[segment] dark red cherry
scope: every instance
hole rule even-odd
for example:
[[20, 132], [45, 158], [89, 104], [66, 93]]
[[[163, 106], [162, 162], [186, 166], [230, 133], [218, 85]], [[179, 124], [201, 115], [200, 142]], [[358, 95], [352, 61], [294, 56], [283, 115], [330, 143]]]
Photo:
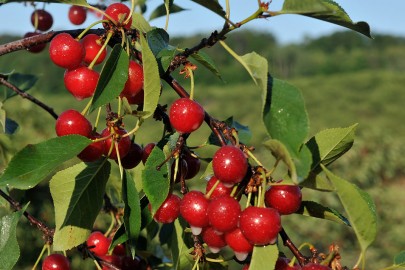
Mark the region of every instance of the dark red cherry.
[[85, 22], [87, 15], [87, 9], [81, 6], [76, 6], [74, 5], [70, 7], [68, 13], [68, 17], [71, 23], [75, 25], [80, 25]]
[[121, 165], [122, 165], [124, 169], [130, 169], [134, 168], [141, 162], [143, 153], [143, 149], [137, 144], [133, 142], [132, 142], [128, 153], [122, 158], [121, 159]]
[[[46, 43], [41, 43], [41, 44], [30, 46], [32, 47], [27, 48], [28, 51], [34, 53], [38, 53], [44, 50], [46, 46]], [[35, 32], [27, 32], [24, 36], [24, 38], [28, 38], [39, 34], [41, 33]]]
[[[98, 35], [94, 34], [88, 34], [82, 38], [81, 42], [85, 50], [85, 56], [83, 60], [88, 66], [95, 58], [101, 49], [103, 45], [103, 41]], [[103, 62], [107, 54], [107, 51], [105, 47], [97, 59], [95, 63], [95, 65], [97, 65]]]
[[293, 266], [288, 265], [290, 264], [290, 260], [287, 258], [283, 257], [279, 257], [276, 262], [274, 270], [301, 270], [301, 266], [296, 263], [295, 262]]
[[221, 181], [229, 186], [238, 183], [243, 179], [247, 172], [248, 166], [247, 160], [243, 152], [237, 147], [229, 145], [221, 147], [214, 155], [212, 163], [213, 171], [215, 176]]
[[252, 244], [257, 245], [261, 245], [274, 244], [281, 229], [281, 220], [278, 211], [272, 208], [250, 206], [245, 209], [242, 212], [239, 219], [239, 227], [244, 235]]
[[[114, 24], [119, 26], [123, 24], [127, 19], [130, 14], [130, 10], [129, 7], [122, 3], [114, 3], [110, 5], [109, 5], [105, 11], [105, 12], [109, 17], [105, 16], [104, 14], [103, 19], [104, 20], [108, 20], [112, 19]], [[124, 25], [123, 25], [125, 29], [130, 29], [132, 24], [132, 18], [130, 18], [128, 22]], [[102, 25], [105, 25], [103, 26], [108, 28], [106, 23]]]
[[[118, 128], [114, 128], [113, 134], [114, 135], [105, 140], [105, 144], [104, 155], [108, 156], [111, 160], [112, 159], [116, 160], [118, 157], [116, 149], [115, 144], [118, 144], [118, 149], [119, 155], [121, 159], [125, 157], [128, 153], [130, 149], [131, 145], [131, 140], [128, 135], [124, 137], [127, 133], [128, 132], [124, 129]], [[111, 132], [111, 128], [106, 128], [102, 131], [101, 135], [102, 137], [106, 137], [110, 136]]]
[[225, 233], [225, 240], [228, 246], [234, 251], [235, 255], [236, 258], [240, 261], [244, 261], [247, 257], [249, 253], [253, 251], [253, 245], [248, 241], [239, 228], [237, 228], [229, 232]]
[[266, 191], [265, 196], [265, 201], [267, 206], [278, 210], [281, 215], [286, 215], [291, 214], [297, 211], [300, 207], [302, 200], [302, 193], [300, 187], [295, 185], [273, 185]]
[[70, 109], [61, 113], [56, 121], [55, 129], [57, 136], [63, 136], [73, 134], [81, 135], [89, 138], [92, 131], [92, 126], [90, 122], [79, 112], [75, 110]]
[[100, 76], [98, 72], [84, 66], [82, 66], [72, 70], [66, 70], [64, 76], [64, 83], [67, 90], [78, 100], [81, 100], [93, 96], [97, 86], [98, 81]]
[[220, 249], [226, 246], [225, 237], [224, 239], [224, 234], [220, 234], [213, 228], [209, 226], [203, 229], [202, 233], [202, 237], [203, 241], [207, 244], [210, 249], [212, 253], [217, 253], [221, 250]]
[[50, 42], [49, 51], [50, 58], [54, 64], [60, 67], [68, 69], [74, 69], [80, 66], [84, 58], [85, 54], [85, 50], [81, 43], [75, 39], [70, 35], [66, 33], [60, 33], [55, 36]]
[[155, 221], [162, 223], [172, 223], [179, 216], [180, 212], [180, 206], [181, 198], [174, 194], [169, 194], [169, 195], [163, 203], [156, 212], [154, 216]]
[[[94, 142], [87, 146], [82, 152], [78, 154], [78, 158], [85, 162], [93, 162], [101, 158], [104, 153], [105, 146], [104, 145], [104, 140], [99, 140], [101, 141]], [[101, 138], [101, 135], [96, 132], [92, 132], [89, 138], [93, 140]]]
[[305, 265], [300, 269], [305, 270], [331, 270], [331, 268], [327, 266], [313, 263], [309, 263]]
[[69, 261], [64, 255], [55, 253], [50, 255], [45, 258], [42, 264], [42, 270], [68, 270], [70, 269], [70, 265]]
[[204, 120], [205, 112], [201, 105], [195, 101], [188, 98], [179, 98], [171, 105], [169, 113], [169, 117], [171, 125], [180, 133], [190, 133], [198, 129], [201, 125]]
[[120, 95], [121, 97], [125, 97], [129, 100], [133, 98], [142, 91], [143, 87], [144, 78], [143, 71], [143, 67], [139, 64], [136, 62], [131, 60], [129, 63], [128, 72], [128, 78], [126, 82], [123, 90]]
[[199, 158], [195, 156], [193, 156], [190, 152], [186, 152], [183, 156], [184, 159], [187, 165], [187, 172], [185, 176], [185, 179], [190, 179], [196, 176], [200, 170], [201, 166], [201, 162]]
[[152, 151], [156, 144], [154, 143], [150, 143], [146, 145], [145, 145], [143, 149], [142, 161], [144, 165], [146, 163], [147, 159]]
[[35, 10], [31, 15], [31, 22], [34, 28], [37, 21], [37, 30], [42, 31], [46, 31], [50, 29], [52, 27], [53, 23], [53, 18], [51, 14], [47, 11], [42, 9], [38, 9], [40, 10]]
[[95, 255], [99, 256], [106, 255], [108, 252], [109, 247], [111, 243], [111, 239], [106, 237], [104, 234], [99, 231], [95, 231], [91, 233], [86, 242], [86, 244], [90, 251], [94, 253]]
[[210, 201], [205, 197], [203, 193], [199, 191], [194, 190], [185, 194], [181, 201], [180, 206], [180, 213], [185, 220], [189, 223], [191, 228], [194, 235], [199, 235], [201, 232], [203, 227], [206, 227], [209, 223], [207, 213], [208, 206]]
[[238, 201], [231, 197], [227, 196], [221, 196], [223, 197], [218, 197], [211, 200], [208, 207], [207, 212], [208, 217], [210, 225], [216, 230], [220, 232], [225, 232], [230, 231], [234, 229], [238, 226], [239, 218], [240, 213], [241, 215], [241, 208]]

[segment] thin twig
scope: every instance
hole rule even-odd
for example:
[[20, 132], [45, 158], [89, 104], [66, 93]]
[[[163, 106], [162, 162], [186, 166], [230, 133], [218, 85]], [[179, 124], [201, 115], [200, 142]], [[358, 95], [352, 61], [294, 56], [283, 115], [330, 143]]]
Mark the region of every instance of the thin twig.
[[285, 231], [284, 228], [282, 228], [279, 234], [283, 241], [284, 246], [288, 247], [297, 259], [300, 265], [302, 266], [309, 262], [309, 259], [302, 254], [299, 250], [294, 244], [289, 237]]

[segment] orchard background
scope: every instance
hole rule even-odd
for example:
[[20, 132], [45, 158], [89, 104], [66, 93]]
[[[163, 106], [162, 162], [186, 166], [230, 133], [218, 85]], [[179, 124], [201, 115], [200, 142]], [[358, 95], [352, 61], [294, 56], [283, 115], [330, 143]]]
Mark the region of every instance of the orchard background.
[[[307, 217], [299, 214], [283, 216], [282, 225], [296, 247], [306, 242], [315, 246], [319, 252], [328, 253], [331, 244], [339, 245], [342, 265], [352, 269], [360, 257], [359, 269], [364, 269], [363, 258], [367, 269], [399, 268], [404, 266], [402, 229], [401, 222], [405, 217], [401, 208], [405, 201], [402, 195], [404, 170], [403, 145], [400, 134], [404, 134], [402, 105], [405, 98], [401, 94], [405, 64], [404, 56], [405, 38], [374, 34], [372, 39], [366, 38], [370, 33], [364, 24], [357, 24], [340, 12], [329, 18], [363, 34], [346, 31], [292, 45], [280, 45], [272, 34], [244, 30], [244, 25], [226, 35], [225, 43], [232, 49], [225, 49], [219, 44], [201, 49], [205, 53], [190, 59], [197, 67], [191, 79], [179, 74], [180, 67], [171, 73], [187, 91], [191, 90], [190, 81], [194, 80], [194, 98], [216, 119], [225, 120], [232, 116], [241, 141], [256, 148], [253, 153], [266, 168], [271, 168], [277, 158], [285, 154], [262, 144], [272, 138], [287, 144], [277, 127], [271, 127], [267, 121], [258, 121], [263, 113], [262, 97], [269, 89], [263, 79], [268, 72], [260, 72], [267, 68], [272, 77], [285, 80], [294, 85], [292, 93], [302, 93], [310, 124], [300, 145], [322, 130], [337, 127], [335, 138], [344, 146], [333, 150], [344, 152], [352, 148], [335, 162], [329, 165], [326, 177], [334, 179], [338, 176], [356, 185], [369, 194], [375, 203], [376, 217], [371, 200], [364, 200], [364, 196], [353, 196], [353, 189], [334, 192], [321, 192], [312, 189], [301, 179], [290, 179], [292, 183], [302, 185], [303, 200], [316, 202], [335, 211], [314, 206], [312, 215], [323, 215], [337, 222]], [[0, 62], [2, 100], [0, 144], [2, 156], [0, 186], [6, 197], [25, 206], [29, 202], [27, 212], [51, 228], [55, 226], [54, 201], [49, 190], [49, 180], [62, 171], [78, 164], [80, 160], [75, 158], [56, 164], [52, 171], [38, 180], [38, 185], [31, 187], [25, 183], [20, 168], [25, 157], [18, 154], [30, 145], [36, 145], [56, 137], [54, 119], [47, 112], [28, 100], [17, 96], [10, 97], [10, 89], [4, 82], [10, 82], [46, 104], [58, 114], [68, 109], [82, 110], [90, 100], [77, 101], [67, 92], [63, 83], [64, 70], [53, 65], [46, 50], [37, 54], [17, 50], [1, 55]], [[42, 232], [29, 224], [28, 220], [13, 213], [14, 209], [6, 200], [1, 199], [1, 222], [0, 269], [31, 269], [45, 243]], [[151, 223], [127, 243], [128, 254], [132, 251], [151, 267], [158, 269], [173, 268], [173, 243], [167, 239], [167, 235], [160, 225], [144, 217]], [[135, 33], [148, 32], [146, 41], [160, 64], [159, 52], [167, 53], [164, 64], [168, 67], [176, 54], [184, 53], [184, 48], [192, 48], [210, 35], [197, 35], [185, 38], [170, 37], [168, 44], [164, 30], [152, 32], [151, 28], [134, 23]], [[274, 263], [279, 254], [261, 254], [265, 248], [256, 247], [254, 254], [244, 262], [237, 262], [232, 256], [232, 251], [228, 249], [213, 257], [207, 248], [207, 257], [223, 262], [200, 263], [201, 269], [241, 269], [250, 259], [254, 270]], [[330, 1], [302, 1], [302, 6], [290, 1], [285, 1], [284, 13], [302, 13], [317, 18], [342, 10]], [[213, 172], [205, 170], [218, 146], [209, 145], [194, 150], [202, 160], [200, 174], [186, 182], [189, 189], [205, 191], [205, 177]], [[122, 181], [119, 166], [111, 160], [111, 170], [105, 190], [113, 205], [120, 209], [129, 202], [123, 202], [121, 192]], [[136, 143], [143, 145], [161, 140], [163, 125], [149, 117], [136, 133]], [[85, 247], [65, 248], [73, 269], [94, 269], [94, 262], [89, 257]], [[188, 146], [204, 145], [212, 131], [204, 123], [201, 128], [191, 134], [187, 141]], [[162, 92], [157, 103], [170, 106], [179, 95], [162, 79]], [[109, 214], [102, 211], [86, 233], [92, 229], [106, 232], [113, 223]], [[143, 194], [143, 163], [127, 172], [133, 179], [140, 198]], [[294, 165], [278, 166], [273, 179], [291, 178]], [[214, 0], [200, 3], [222, 17], [227, 10], [225, 2], [221, 9]], [[191, 269], [194, 265], [188, 251], [183, 253], [184, 259], [176, 266], [180, 269]], [[125, 127], [134, 127], [138, 116], [144, 116], [140, 113], [135, 117], [125, 116]], [[0, 36], [2, 48], [21, 37]], [[291, 260], [292, 255], [279, 238], [278, 248]], [[373, 228], [378, 219], [378, 233], [363, 233], [365, 228]], [[365, 203], [369, 206], [365, 212], [359, 212], [353, 206]], [[148, 45], [137, 39], [138, 53]], [[93, 124], [97, 114], [91, 113], [87, 117]], [[305, 256], [309, 256], [308, 246], [304, 246], [301, 251]], [[117, 99], [112, 96], [108, 98], [116, 109]], [[307, 122], [305, 115], [299, 114], [296, 119]], [[94, 210], [82, 205], [83, 210], [96, 214]], [[244, 66], [248, 68], [257, 84], [252, 81]], [[183, 238], [187, 243], [191, 234], [187, 231]], [[175, 184], [175, 193], [180, 195], [179, 184]], [[110, 64], [111, 73], [120, 68]], [[271, 17], [266, 21], [261, 17], [262, 23], [271, 24]], [[338, 223], [351, 222], [352, 228]], [[164, 28], [164, 25], [155, 25], [152, 20], [149, 25]], [[145, 7], [136, 6], [135, 11], [142, 11]], [[336, 212], [350, 218], [348, 222]], [[161, 164], [162, 160], [156, 160], [153, 165]], [[307, 204], [307, 216], [312, 206]], [[301, 158], [296, 156], [291, 159], [295, 162]], [[198, 14], [198, 10], [184, 11]], [[165, 16], [164, 7], [159, 15]], [[357, 221], [365, 217], [368, 222]], [[7, 174], [7, 170], [12, 173], [11, 179]], [[139, 109], [135, 104], [130, 109]], [[19, 243], [16, 247], [15, 234]], [[77, 36], [80, 32], [70, 32]], [[248, 54], [253, 51], [259, 55]], [[44, 4], [37, 3], [38, 8]]]

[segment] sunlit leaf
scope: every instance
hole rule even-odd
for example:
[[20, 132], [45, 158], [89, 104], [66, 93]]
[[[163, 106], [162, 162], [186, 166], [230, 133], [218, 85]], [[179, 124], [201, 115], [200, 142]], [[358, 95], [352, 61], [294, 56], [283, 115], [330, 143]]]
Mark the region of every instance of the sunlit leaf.
[[275, 264], [279, 255], [279, 251], [277, 246], [275, 243], [274, 245], [260, 246], [255, 246], [253, 250], [252, 257], [249, 268], [249, 270], [257, 270], [270, 269], [274, 269]]
[[142, 55], [144, 78], [144, 103], [143, 110], [145, 114], [143, 118], [147, 118], [151, 116], [154, 112], [157, 106], [160, 95], [161, 84], [159, 75], [159, 71], [157, 63], [154, 55], [149, 47], [147, 40], [140, 34], [140, 41], [142, 49]]
[[92, 100], [92, 104], [89, 111], [93, 111], [98, 108], [112, 101], [117, 98], [122, 91], [126, 82], [128, 77], [128, 73], [129, 57], [124, 50], [120, 44], [116, 44], [114, 47], [101, 72], [97, 87]]
[[190, 260], [186, 257], [189, 255], [187, 252], [189, 248], [185, 242], [186, 238], [184, 230], [186, 227], [185, 220], [179, 218], [174, 221], [174, 231], [172, 235], [171, 246], [170, 244], [171, 249], [173, 264], [173, 269], [192, 269], [193, 265], [193, 261]]
[[204, 66], [215, 75], [222, 80], [222, 79], [221, 75], [214, 62], [212, 58], [207, 54], [202, 51], [199, 51], [199, 52], [192, 54], [191, 57], [200, 63]]
[[360, 22], [354, 23], [347, 14], [342, 7], [341, 7], [335, 2], [331, 0], [302, 0], [298, 1], [292, 0], [285, 0], [281, 11], [276, 12], [272, 15], [287, 14], [299, 14], [318, 19], [342, 26], [351, 29], [371, 38], [370, 27], [366, 22]]
[[150, 49], [155, 56], [162, 50], [168, 47], [169, 43], [169, 36], [167, 32], [164, 29], [160, 28], [156, 28], [152, 30], [148, 32], [147, 32], [146, 36], [148, 43]]
[[17, 262], [20, 256], [20, 250], [19, 245], [17, 241], [17, 226], [18, 222], [26, 209], [28, 205], [27, 204], [24, 208], [11, 214], [1, 217], [0, 222], [0, 269], [5, 270], [12, 270]]
[[15, 155], [10, 162], [4, 173], [0, 178], [0, 186], [7, 186], [19, 189], [29, 189], [33, 187], [43, 180], [48, 175], [64, 162], [74, 157], [82, 151], [86, 146], [92, 142], [90, 139], [79, 135], [70, 135], [53, 138], [35, 145], [28, 145]]
[[105, 158], [98, 161], [90, 163], [80, 163], [59, 172], [54, 175], [50, 182], [50, 190], [54, 202], [55, 212], [55, 231], [53, 248], [60, 251], [67, 250], [77, 246], [86, 241], [93, 227], [96, 218], [103, 205], [103, 199], [105, 192], [105, 187], [110, 174], [110, 164]]
[[[166, 9], [165, 4], [160, 4], [150, 15], [149, 20], [152, 20], [159, 17], [166, 16]], [[178, 13], [179, 12], [184, 11], [185, 9], [175, 4], [171, 4], [169, 7], [169, 10], [170, 14]]]
[[141, 32], [146, 33], [152, 30], [152, 28], [145, 18], [140, 13], [134, 12], [132, 16], [132, 26], [136, 29], [140, 30]]
[[297, 214], [301, 214], [307, 216], [323, 219], [330, 220], [338, 223], [343, 224], [350, 226], [350, 222], [341, 214], [335, 210], [328, 207], [326, 207], [316, 202], [310, 201], [302, 201], [300, 209], [295, 213]]
[[335, 175], [324, 166], [321, 165], [324, 171], [336, 190], [336, 192], [346, 212], [347, 216], [354, 231], [361, 247], [363, 254], [369, 246], [375, 239], [377, 231], [377, 220], [375, 204], [369, 194], [359, 188], [355, 185]]

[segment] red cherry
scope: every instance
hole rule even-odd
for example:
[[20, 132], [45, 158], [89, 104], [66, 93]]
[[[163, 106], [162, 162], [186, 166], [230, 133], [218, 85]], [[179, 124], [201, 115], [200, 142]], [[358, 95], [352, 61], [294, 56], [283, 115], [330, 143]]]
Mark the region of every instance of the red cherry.
[[170, 123], [178, 132], [183, 133], [190, 133], [198, 129], [201, 125], [204, 120], [204, 116], [205, 114], [204, 110], [200, 104], [188, 98], [180, 98], [173, 103], [170, 109], [169, 114]]
[[[121, 26], [123, 22], [125, 22], [129, 15], [130, 15], [130, 11], [129, 7], [122, 3], [114, 3], [110, 5], [109, 5], [105, 11], [106, 14], [113, 20], [115, 25]], [[131, 28], [132, 22], [132, 18], [130, 18], [128, 22], [124, 25], [124, 28], [129, 29]], [[109, 20], [108, 16], [103, 16], [103, 20]], [[105, 28], [106, 28], [106, 24], [103, 24]]]
[[79, 67], [85, 55], [85, 50], [81, 43], [75, 39], [70, 35], [66, 33], [60, 33], [53, 38], [50, 43], [49, 50], [50, 58], [54, 64], [63, 68], [69, 69], [73, 69]]
[[293, 266], [289, 266], [290, 260], [284, 257], [279, 257], [276, 262], [274, 270], [301, 270], [301, 266], [296, 263], [295, 262]]
[[199, 191], [193, 190], [184, 195], [183, 199], [181, 200], [180, 207], [180, 213], [185, 220], [189, 223], [191, 228], [194, 235], [200, 235], [202, 228], [207, 226], [209, 222], [208, 221], [207, 211], [209, 203], [209, 200], [205, 197], [203, 193]]
[[[104, 153], [105, 146], [104, 145], [104, 140], [100, 140], [102, 141], [94, 142], [92, 143], [85, 148], [82, 152], [78, 154], [78, 158], [85, 162], [93, 162], [101, 158]], [[93, 140], [101, 138], [101, 135], [95, 132], [94, 132], [88, 137]]]
[[122, 97], [126, 97], [128, 100], [135, 97], [143, 88], [144, 77], [143, 70], [142, 66], [136, 62], [131, 60], [129, 63], [128, 78], [126, 82], [123, 90], [120, 95]]
[[191, 153], [187, 152], [183, 155], [183, 157], [187, 165], [187, 172], [185, 176], [185, 179], [190, 179], [196, 176], [200, 170], [201, 166], [201, 162], [199, 158], [192, 155]]
[[309, 263], [305, 265], [300, 269], [305, 270], [331, 270], [331, 268], [327, 266], [313, 263]]
[[[33, 53], [38, 53], [42, 51], [43, 51], [46, 46], [46, 43], [41, 43], [43, 44], [34, 45], [26, 49], [29, 51]], [[37, 32], [27, 32], [24, 36], [24, 38], [27, 38], [41, 34]]]
[[179, 216], [180, 210], [180, 204], [181, 200], [178, 196], [174, 194], [170, 194], [156, 212], [154, 216], [155, 221], [162, 223], [172, 223]]
[[121, 159], [121, 165], [122, 165], [124, 169], [130, 169], [134, 168], [141, 162], [143, 153], [143, 149], [137, 144], [132, 142], [128, 153], [122, 158]]
[[[83, 60], [85, 63], [89, 65], [94, 59], [103, 46], [103, 42], [101, 38], [98, 35], [94, 34], [88, 34], [82, 38], [81, 42], [85, 50], [85, 56]], [[95, 65], [100, 64], [105, 58], [107, 54], [107, 51], [105, 47], [102, 52], [95, 62]]]
[[115, 266], [117, 268], [113, 268], [106, 265], [102, 263], [101, 262], [102, 267], [103, 265], [102, 270], [110, 270], [123, 267], [122, 266], [122, 258], [116, 255], [110, 255], [106, 254], [108, 255], [99, 255], [99, 258], [103, 261], [107, 262]]
[[144, 101], [144, 90], [142, 89], [138, 94], [132, 97], [127, 97], [128, 103], [131, 104], [142, 105]]
[[[117, 128], [118, 129], [114, 129], [114, 135], [111, 137], [105, 140], [105, 144], [104, 153], [107, 157], [111, 148], [111, 152], [109, 156], [110, 159], [117, 159], [118, 157], [117, 152], [115, 146], [116, 143], [118, 143], [118, 147], [119, 155], [121, 159], [125, 157], [128, 153], [130, 149], [131, 145], [131, 140], [128, 135], [124, 137], [122, 136], [128, 133], [125, 129]], [[101, 136], [104, 137], [108, 137], [111, 133], [110, 128], [106, 128], [102, 131]]]
[[207, 211], [207, 213], [210, 225], [216, 230], [220, 232], [226, 232], [235, 229], [238, 225], [239, 220], [239, 216], [241, 212], [241, 208], [238, 201], [231, 197], [227, 196], [215, 198], [210, 201]]
[[70, 265], [69, 261], [64, 255], [60, 254], [51, 254], [45, 258], [42, 264], [42, 270], [68, 270], [70, 269]]
[[44, 31], [45, 31], [49, 30], [52, 26], [53, 22], [53, 18], [51, 14], [45, 10], [41, 9], [39, 10], [35, 10], [31, 15], [31, 22], [34, 27], [35, 27], [35, 22], [37, 19], [37, 30]]
[[240, 216], [239, 223], [239, 227], [244, 235], [252, 244], [257, 245], [261, 245], [274, 244], [281, 229], [281, 221], [280, 216], [277, 210], [270, 208], [250, 206], [243, 210]]
[[248, 164], [245, 156], [243, 152], [238, 148], [234, 146], [227, 145], [221, 147], [214, 155], [212, 163], [214, 175], [221, 181], [229, 186], [237, 183], [241, 182], [246, 174], [248, 168]]
[[112, 254], [119, 256], [126, 256], [126, 249], [124, 244], [119, 244], [115, 246], [112, 252]]
[[70, 7], [68, 13], [68, 17], [71, 23], [75, 25], [80, 25], [85, 22], [87, 15], [87, 9], [81, 6], [76, 6], [74, 5]]
[[92, 131], [92, 126], [90, 122], [79, 112], [75, 110], [70, 109], [61, 113], [56, 121], [55, 129], [57, 136], [63, 136], [73, 134], [83, 135], [81, 136], [89, 137]]
[[145, 164], [147, 160], [147, 159], [152, 151], [156, 144], [154, 143], [150, 143], [145, 146], [144, 145], [142, 159], [143, 164]]
[[98, 256], [102, 256], [107, 254], [108, 252], [109, 247], [111, 243], [111, 239], [106, 237], [104, 234], [99, 231], [95, 231], [91, 233], [86, 242], [87, 246], [91, 252]]
[[[224, 196], [228, 196], [230, 195], [232, 191], [232, 187], [228, 187], [226, 186], [221, 182], [219, 182], [214, 190], [211, 194], [210, 198], [211, 200], [218, 197]], [[215, 176], [212, 176], [208, 182], [207, 181], [206, 189], [206, 193], [207, 193], [211, 190], [218, 180]]]
[[209, 226], [210, 227], [205, 227], [202, 232], [202, 237], [203, 241], [207, 244], [210, 249], [212, 253], [217, 253], [219, 252], [221, 248], [225, 247], [226, 245], [225, 239], [223, 234], [218, 234], [218, 232], [213, 228]]
[[131, 270], [140, 269], [141, 261], [139, 257], [135, 257], [134, 260], [132, 257], [126, 256], [122, 258], [122, 270]]
[[176, 176], [174, 175], [176, 166], [176, 163], [174, 162], [172, 163], [171, 168], [171, 179], [174, 179], [174, 183], [179, 183], [181, 180], [181, 176], [185, 177], [187, 175], [188, 171], [188, 169], [186, 161], [184, 159], [180, 159], [178, 163], [177, 173]]
[[243, 261], [247, 258], [248, 254], [249, 253], [253, 251], [253, 246], [246, 238], [242, 232], [239, 228], [237, 228], [232, 231], [225, 233], [225, 240], [227, 244], [234, 252], [236, 257], [239, 261]]
[[244, 270], [249, 270], [250, 264], [244, 264], [243, 268], [241, 269]]
[[96, 89], [99, 77], [100, 76], [98, 72], [88, 68], [89, 67], [82, 66], [72, 70], [66, 70], [64, 76], [64, 83], [66, 88], [77, 100], [81, 100], [92, 96]]
[[265, 202], [268, 207], [275, 208], [282, 215], [286, 215], [291, 214], [297, 211], [300, 207], [302, 200], [302, 193], [300, 187], [295, 185], [274, 185], [267, 190], [265, 194]]

